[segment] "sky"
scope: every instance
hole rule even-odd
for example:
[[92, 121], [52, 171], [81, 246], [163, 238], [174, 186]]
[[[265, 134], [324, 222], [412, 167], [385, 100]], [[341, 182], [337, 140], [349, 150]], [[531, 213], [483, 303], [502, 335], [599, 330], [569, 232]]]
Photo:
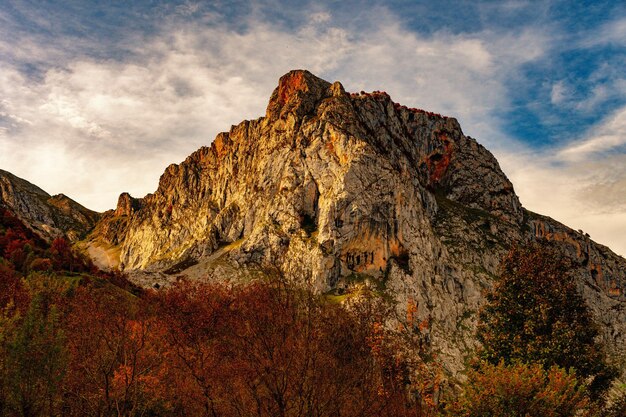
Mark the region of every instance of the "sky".
[[347, 91], [387, 90], [394, 101], [457, 118], [465, 132], [494, 152], [525, 207], [584, 231], [619, 254], [626, 255], [626, 1], [598, 1], [477, 1], [355, 1], [158, 1], [27, 1], [0, 0], [0, 167], [26, 179], [52, 194], [63, 193], [98, 212], [113, 208], [121, 191], [140, 197], [156, 189], [160, 175], [169, 164], [177, 163], [201, 146], [210, 144], [216, 134], [243, 120], [264, 116], [266, 104], [280, 76], [292, 69], [306, 69], [329, 81], [340, 80]]

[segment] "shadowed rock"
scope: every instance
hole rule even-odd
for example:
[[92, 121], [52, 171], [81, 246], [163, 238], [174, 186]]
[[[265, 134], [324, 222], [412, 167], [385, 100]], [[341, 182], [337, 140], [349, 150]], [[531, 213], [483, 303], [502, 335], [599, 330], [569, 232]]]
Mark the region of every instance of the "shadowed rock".
[[57, 237], [65, 237], [75, 242], [86, 235], [94, 226], [99, 217], [99, 214], [86, 208], [63, 194], [51, 196], [40, 188], [6, 171], [0, 170], [0, 205], [10, 210], [31, 229], [44, 239], [49, 241]]

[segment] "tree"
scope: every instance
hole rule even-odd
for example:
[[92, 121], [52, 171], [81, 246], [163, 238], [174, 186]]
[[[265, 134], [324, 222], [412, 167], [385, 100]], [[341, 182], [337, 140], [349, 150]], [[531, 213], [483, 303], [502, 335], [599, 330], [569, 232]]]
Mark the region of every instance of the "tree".
[[578, 376], [591, 381], [589, 388], [591, 395], [597, 398], [605, 390], [616, 375], [616, 371], [605, 363], [602, 345], [596, 339], [598, 332], [585, 303], [578, 291], [572, 272], [572, 265], [547, 244], [537, 244], [526, 247], [513, 248], [503, 262], [501, 274], [487, 298], [488, 302], [481, 312], [477, 335], [483, 346], [479, 356], [494, 365], [503, 361], [505, 365], [521, 362], [541, 363], [546, 370], [555, 365], [567, 369], [575, 369]]
[[212, 416], [352, 416], [426, 416], [431, 414], [417, 412], [408, 395], [413, 362], [407, 359], [404, 342], [383, 325], [389, 312], [366, 300], [348, 309], [325, 301], [325, 297], [292, 287], [278, 280], [270, 283], [256, 282], [247, 285], [228, 287], [223, 285], [189, 284], [184, 283], [158, 295], [157, 315], [164, 332], [164, 362], [159, 375], [172, 414]]
[[76, 261], [75, 256], [69, 243], [65, 238], [60, 237], [54, 239], [49, 250], [50, 256], [55, 270], [65, 270], [73, 272], [76, 266]]
[[0, 309], [0, 416], [4, 416], [10, 413], [10, 395], [11, 391], [9, 373], [11, 370], [12, 361], [8, 360], [9, 346], [15, 336], [16, 330], [19, 324], [21, 317], [19, 311], [11, 311], [14, 310], [3, 305]]
[[115, 416], [145, 415], [154, 402], [146, 395], [146, 391], [152, 390], [155, 380], [154, 376], [161, 362], [160, 347], [158, 340], [153, 340], [154, 320], [151, 313], [142, 302], [112, 286], [106, 286], [102, 288], [82, 287], [77, 290], [70, 306], [67, 322], [69, 365], [65, 385], [67, 406], [71, 411], [70, 415]]
[[467, 381], [464, 385], [464, 391], [461, 397], [448, 408], [451, 415], [461, 417], [525, 417], [529, 416], [558, 417], [590, 416], [589, 403], [584, 383], [579, 382], [575, 374], [556, 367], [545, 369], [539, 364], [525, 364], [519, 363], [507, 366], [502, 360], [498, 365], [484, 363], [479, 367], [470, 370]]
[[66, 358], [64, 345], [65, 339], [60, 325], [59, 314], [56, 306], [50, 303], [50, 297], [44, 291], [34, 295], [29, 308], [21, 324], [17, 326], [6, 346], [6, 356], [4, 366], [4, 376], [7, 398], [7, 408], [11, 415], [15, 415], [27, 417], [34, 416], [51, 416], [58, 415], [61, 402], [61, 394], [59, 387], [65, 373]]
[[183, 282], [159, 296], [157, 300], [157, 310], [163, 332], [164, 356], [167, 360], [162, 377], [163, 383], [170, 387], [170, 392], [165, 394], [171, 399], [170, 406], [180, 414], [211, 416], [223, 415], [223, 407], [219, 405], [230, 393], [225, 389], [234, 375], [235, 370], [230, 370], [233, 360], [234, 346], [229, 345], [226, 336], [230, 332], [234, 314], [230, 308], [233, 301], [232, 292], [223, 286], [203, 284], [195, 285]]
[[[17, 309], [23, 312], [27, 309], [30, 301], [27, 290], [26, 290], [20, 277], [11, 264], [6, 262], [0, 258], [0, 309], [7, 309], [11, 311]], [[4, 312], [9, 314], [9, 311]]]

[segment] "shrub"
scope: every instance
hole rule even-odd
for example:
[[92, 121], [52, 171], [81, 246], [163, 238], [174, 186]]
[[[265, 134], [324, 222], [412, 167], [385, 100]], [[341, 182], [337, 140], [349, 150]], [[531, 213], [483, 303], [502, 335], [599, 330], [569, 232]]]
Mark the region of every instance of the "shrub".
[[569, 372], [557, 367], [552, 367], [547, 370], [539, 364], [519, 364], [507, 365], [502, 361], [496, 365], [486, 362], [469, 372], [468, 379], [464, 386], [464, 392], [460, 399], [451, 406], [449, 410], [452, 415], [462, 417], [524, 417], [531, 416], [552, 417], [587, 416], [589, 404], [585, 386], [579, 382], [574, 372]]

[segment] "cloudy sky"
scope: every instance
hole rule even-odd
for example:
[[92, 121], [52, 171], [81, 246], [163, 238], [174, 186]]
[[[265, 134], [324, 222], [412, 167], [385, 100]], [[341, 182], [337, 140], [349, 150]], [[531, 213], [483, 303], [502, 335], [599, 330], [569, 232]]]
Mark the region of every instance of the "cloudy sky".
[[160, 175], [168, 164], [179, 161], [235, 123], [263, 115], [267, 101], [280, 76], [291, 69], [305, 68], [330, 81], [340, 80], [348, 91], [386, 90], [395, 101], [458, 118], [466, 134], [476, 138], [496, 155], [526, 207], [589, 233], [593, 239], [626, 256], [626, 3], [622, 0], [584, 2], [571, 1], [292, 1], [277, 0], [186, 2], [157, 1], [116, 2], [0, 0], [0, 167], [39, 185], [51, 194], [63, 192], [88, 207], [102, 211], [113, 207], [122, 190], [139, 197], [155, 190]]

